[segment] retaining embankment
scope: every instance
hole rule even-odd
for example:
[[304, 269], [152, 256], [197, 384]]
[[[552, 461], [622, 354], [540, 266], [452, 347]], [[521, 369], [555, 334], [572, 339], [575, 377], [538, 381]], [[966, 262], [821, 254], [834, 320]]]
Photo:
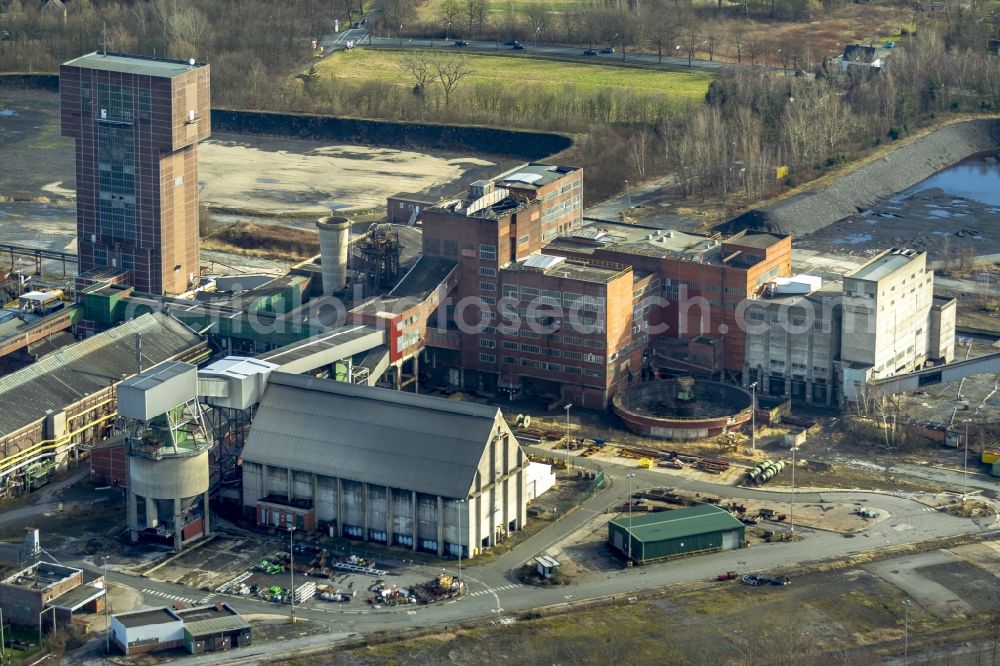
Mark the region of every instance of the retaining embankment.
[[552, 133], [509, 130], [494, 128], [394, 121], [370, 120], [317, 115], [212, 109], [212, 130], [249, 134], [263, 134], [364, 144], [474, 152], [489, 155], [510, 157], [526, 160], [537, 160], [569, 148], [573, 142], [569, 136]]
[[756, 229], [805, 236], [859, 211], [873, 206], [881, 200], [909, 188], [949, 166], [975, 155], [1000, 151], [1000, 118], [962, 121], [945, 126], [882, 157], [874, 160], [825, 186], [807, 190], [777, 202], [751, 210], [724, 224], [724, 231], [732, 233], [746, 229]]
[[[251, 111], [212, 108], [212, 131], [291, 137], [307, 139], [404, 148], [459, 151], [531, 161], [543, 159], [571, 147], [574, 143], [570, 136], [560, 133], [513, 130], [487, 127], [347, 118], [323, 115]], [[58, 74], [0, 74], [0, 87], [28, 87], [58, 92]]]

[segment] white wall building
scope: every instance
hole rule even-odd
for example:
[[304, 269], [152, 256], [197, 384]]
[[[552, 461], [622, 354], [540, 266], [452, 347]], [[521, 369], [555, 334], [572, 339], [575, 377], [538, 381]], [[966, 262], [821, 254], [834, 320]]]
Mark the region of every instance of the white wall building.
[[286, 528], [291, 520], [299, 529], [331, 531], [338, 536], [455, 556], [461, 547], [463, 557], [471, 557], [523, 526], [526, 518], [525, 472], [530, 463], [497, 407], [275, 372], [271, 374], [242, 455], [244, 510], [257, 513], [257, 523]]
[[841, 344], [842, 396], [845, 401], [856, 401], [868, 382], [919, 369], [929, 364], [940, 365], [954, 360], [955, 299], [935, 299], [933, 295], [933, 270], [927, 268], [926, 252], [904, 249], [892, 249], [884, 252], [844, 279]]
[[184, 629], [183, 620], [170, 608], [156, 608], [113, 615], [111, 619], [111, 632], [114, 643], [125, 655], [130, 655], [172, 648], [182, 646], [184, 639]]
[[551, 465], [537, 462], [530, 462], [525, 474], [526, 499], [530, 502], [554, 487], [556, 483], [556, 476]]

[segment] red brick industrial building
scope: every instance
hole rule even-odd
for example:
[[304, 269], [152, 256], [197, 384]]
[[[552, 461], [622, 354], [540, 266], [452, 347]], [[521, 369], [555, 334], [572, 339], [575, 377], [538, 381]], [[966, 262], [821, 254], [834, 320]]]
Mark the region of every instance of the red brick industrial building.
[[355, 322], [387, 326], [393, 363], [411, 357], [414, 377], [421, 374], [456, 387], [534, 397], [602, 409], [620, 388], [643, 377], [646, 356], [653, 354], [659, 367], [732, 378], [744, 368], [744, 337], [741, 303], [759, 294], [767, 280], [791, 273], [791, 239], [780, 234], [745, 232], [727, 239], [610, 222], [596, 222], [583, 227], [581, 169], [529, 164], [490, 180], [474, 182], [466, 199], [445, 202], [424, 210], [422, 258], [387, 298], [365, 304], [353, 312]]
[[96, 52], [65, 62], [60, 68], [62, 135], [76, 139], [77, 227], [79, 274], [111, 268], [130, 272], [130, 284], [142, 292], [158, 294], [184, 292], [200, 273], [199, 256], [197, 143], [210, 135], [210, 67], [200, 63]]

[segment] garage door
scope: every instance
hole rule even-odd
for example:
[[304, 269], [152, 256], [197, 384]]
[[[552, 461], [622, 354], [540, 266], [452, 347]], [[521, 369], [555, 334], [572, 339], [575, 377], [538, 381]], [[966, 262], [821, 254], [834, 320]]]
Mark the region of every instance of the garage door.
[[738, 549], [740, 547], [739, 538], [739, 531], [730, 531], [722, 534], [722, 550]]
[[622, 532], [617, 530], [613, 532], [613, 546], [619, 550], [624, 551], [624, 540]]

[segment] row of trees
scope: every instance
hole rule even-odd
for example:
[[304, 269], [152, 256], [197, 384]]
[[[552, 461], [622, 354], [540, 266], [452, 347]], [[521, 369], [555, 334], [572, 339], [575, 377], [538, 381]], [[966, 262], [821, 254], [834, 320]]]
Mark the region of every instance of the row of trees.
[[504, 12], [490, 12], [486, 0], [445, 0], [439, 7], [436, 19], [430, 22], [418, 22], [414, 0], [387, 0], [388, 4], [383, 20], [376, 28], [382, 34], [440, 38], [465, 37], [502, 41], [517, 40], [530, 44], [541, 42], [572, 44], [590, 47], [611, 46], [624, 51], [642, 49], [656, 52], [662, 60], [663, 55], [681, 55], [690, 58], [700, 54], [710, 59], [720, 56], [738, 62], [758, 63], [775, 62], [804, 67], [823, 54], [816, 54], [804, 38], [797, 36], [775, 40], [761, 39], [745, 16], [729, 13], [725, 18], [706, 14], [706, 9], [671, 0], [652, 0], [630, 3], [625, 9], [598, 4], [578, 11], [552, 12], [546, 4], [528, 4], [522, 16]]
[[[900, 43], [881, 73], [857, 66], [844, 75], [837, 67], [822, 66], [816, 78], [774, 76], [761, 68], [743, 67], [724, 72], [713, 84], [704, 104], [673, 100], [665, 93], [644, 93], [565, 86], [533, 86], [500, 77], [485, 84], [472, 80], [472, 61], [457, 54], [439, 58], [417, 52], [407, 59], [399, 78], [413, 83], [321, 79], [314, 71], [294, 80], [293, 75], [309, 55], [311, 37], [333, 31], [330, 4], [316, 0], [245, 0], [237, 7], [225, 0], [145, 0], [130, 2], [76, 0], [67, 16], [39, 11], [39, 3], [8, 0], [0, 24], [0, 68], [10, 71], [55, 71], [59, 63], [106, 42], [109, 49], [207, 60], [213, 65], [213, 94], [217, 105], [412, 120], [471, 123], [577, 132], [579, 141], [571, 154], [559, 157], [586, 167], [588, 199], [593, 200], [622, 189], [625, 180], [637, 181], [670, 171], [689, 195], [722, 198], [735, 207], [768, 195], [774, 187], [774, 168], [786, 164], [800, 181], [877, 143], [901, 137], [936, 114], [1000, 109], [1000, 67], [977, 46], [986, 36], [997, 34], [997, 18], [975, 1], [941, 17]], [[686, 0], [633, 0], [617, 8], [596, 7], [577, 15], [593, 23], [577, 26], [589, 40], [635, 44], [626, 34], [645, 35], [647, 46], [667, 53], [705, 51], [712, 56], [724, 41], [741, 63], [760, 63], [779, 49], [746, 37], [737, 23], [726, 23], [734, 32], [708, 27], [686, 33]], [[335, 4], [342, 22], [358, 15], [359, 0], [339, 0]], [[461, 3], [464, 24], [478, 26], [479, 14]], [[803, 52], [784, 44], [782, 59]], [[388, 14], [395, 3], [402, 7], [412, 0], [386, 0]], [[631, 20], [627, 29], [613, 17]], [[969, 38], [977, 48], [963, 48]]]
[[669, 121], [663, 134], [666, 160], [687, 192], [699, 196], [719, 196], [751, 203], [771, 193], [776, 167], [787, 164], [799, 181], [846, 160], [859, 150], [884, 141], [897, 139], [939, 114], [955, 111], [994, 111], [1000, 108], [1000, 71], [994, 59], [982, 53], [947, 48], [938, 33], [927, 29], [897, 48], [883, 70], [852, 66], [846, 74], [835, 67], [825, 67], [816, 79], [773, 77], [756, 68], [738, 68], [725, 73], [710, 89], [705, 107]]
[[0, 71], [55, 72], [60, 63], [84, 53], [106, 46], [108, 50], [188, 59], [192, 57], [213, 64], [213, 82], [221, 82], [224, 87], [237, 86], [246, 76], [247, 68], [261, 68], [270, 75], [288, 75], [309, 56], [311, 39], [333, 32], [335, 19], [347, 22], [361, 10], [361, 0], [337, 0], [332, 4], [326, 0], [242, 0], [238, 3], [222, 0], [115, 0], [100, 2], [77, 0], [67, 4], [67, 13], [42, 10], [43, 3], [32, 0], [0, 0]]

